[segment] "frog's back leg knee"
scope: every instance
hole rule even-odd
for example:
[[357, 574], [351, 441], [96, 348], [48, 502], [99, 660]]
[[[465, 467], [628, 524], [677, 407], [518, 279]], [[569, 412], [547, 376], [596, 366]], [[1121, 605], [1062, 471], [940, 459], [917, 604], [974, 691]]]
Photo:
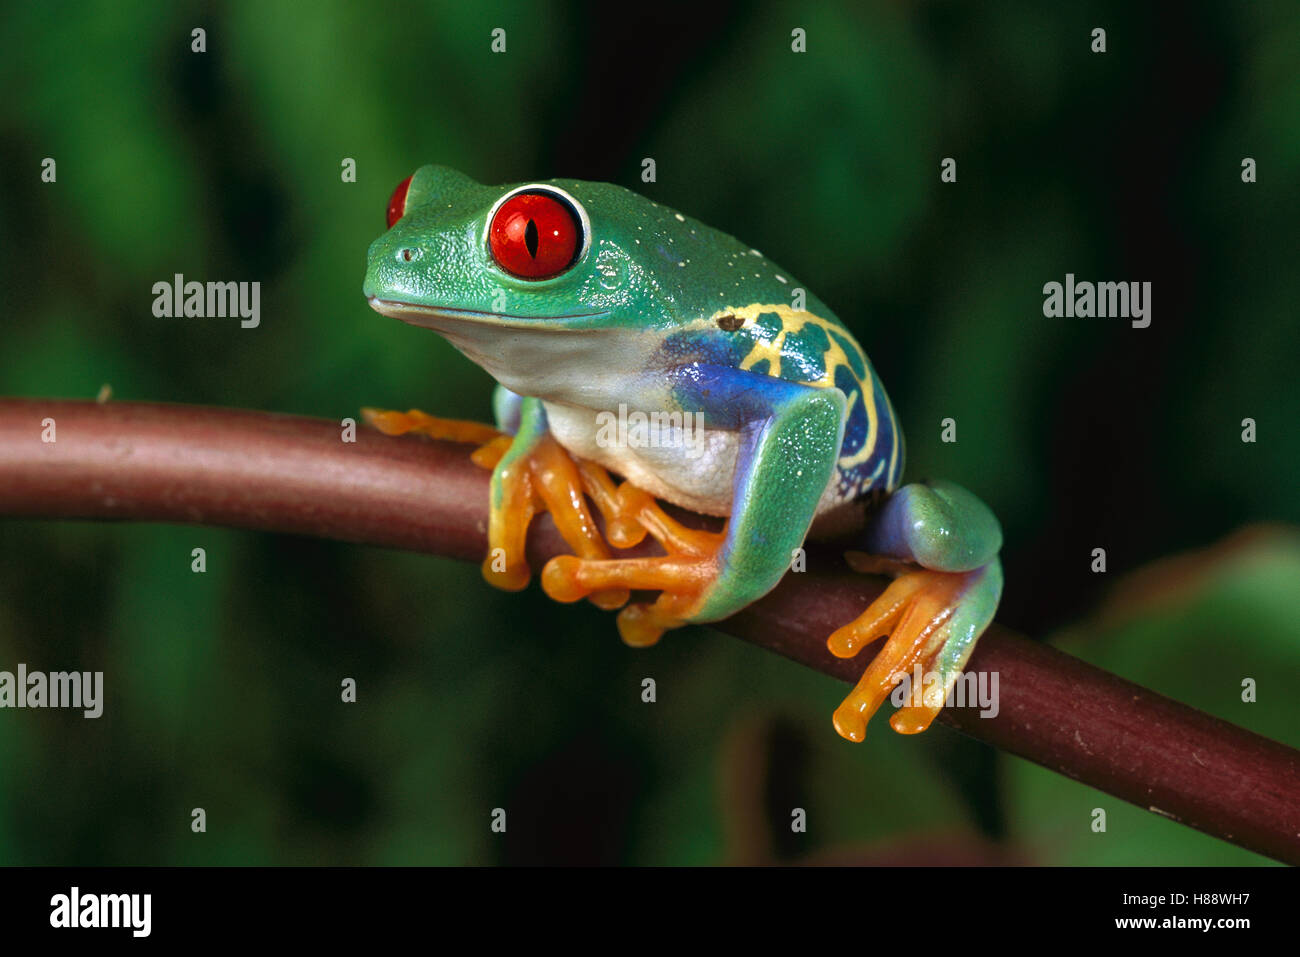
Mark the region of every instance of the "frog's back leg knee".
[[873, 516], [862, 534], [860, 549], [870, 554], [918, 564], [925, 568], [947, 572], [965, 572], [981, 567], [997, 556], [1002, 544], [1001, 526], [989, 508], [972, 493], [955, 483], [936, 480], [905, 485], [894, 492]]

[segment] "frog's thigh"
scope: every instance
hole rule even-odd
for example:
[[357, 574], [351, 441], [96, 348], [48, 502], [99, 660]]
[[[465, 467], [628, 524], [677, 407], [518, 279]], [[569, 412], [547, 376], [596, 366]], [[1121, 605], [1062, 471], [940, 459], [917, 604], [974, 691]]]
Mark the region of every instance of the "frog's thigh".
[[905, 485], [894, 492], [876, 512], [861, 537], [859, 549], [872, 555], [917, 564], [936, 571], [963, 572], [974, 570], [990, 562], [1001, 549], [1002, 535], [999, 523], [987, 506], [971, 492], [952, 482], [937, 480]]

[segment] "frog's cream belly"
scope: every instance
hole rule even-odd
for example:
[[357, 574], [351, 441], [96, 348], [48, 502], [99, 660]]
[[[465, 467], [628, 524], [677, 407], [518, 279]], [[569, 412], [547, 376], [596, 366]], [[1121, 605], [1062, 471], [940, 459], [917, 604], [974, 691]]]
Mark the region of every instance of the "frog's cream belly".
[[[618, 415], [548, 402], [544, 403], [551, 433], [573, 455], [594, 461], [659, 498], [703, 514], [730, 516], [733, 499], [733, 484], [739, 445], [739, 432], [670, 426], [637, 434], [632, 413], [627, 413], [625, 434], [618, 433]], [[836, 479], [834, 474], [817, 508], [819, 513], [841, 501], [836, 495]]]

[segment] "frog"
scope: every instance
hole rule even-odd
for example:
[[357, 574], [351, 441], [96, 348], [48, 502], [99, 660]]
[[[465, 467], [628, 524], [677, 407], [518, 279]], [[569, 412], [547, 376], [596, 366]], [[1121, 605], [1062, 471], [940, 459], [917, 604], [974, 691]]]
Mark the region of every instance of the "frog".
[[[905, 453], [901, 424], [878, 375], [848, 326], [789, 272], [734, 237], [617, 184], [558, 178], [489, 187], [446, 165], [424, 165], [400, 183], [388, 201], [385, 232], [369, 246], [363, 293], [376, 313], [440, 335], [495, 379], [493, 425], [440, 418], [421, 412], [365, 408], [365, 421], [390, 436], [411, 433], [474, 444], [473, 460], [491, 471], [485, 579], [499, 588], [517, 592], [533, 578], [523, 548], [533, 519], [548, 511], [569, 548], [541, 568], [541, 587], [552, 599], [618, 610], [619, 636], [631, 647], [650, 647], [671, 629], [720, 621], [761, 599], [798, 565], [807, 542], [838, 541], [851, 568], [890, 579], [882, 593], [826, 639], [831, 654], [846, 659], [885, 639], [833, 716], [833, 728], [849, 741], [863, 741], [868, 722], [901, 682], [918, 672], [931, 676], [889, 718], [895, 732], [924, 732], [938, 715], [1002, 598], [1001, 527], [990, 508], [966, 488], [947, 480], [902, 481]], [[720, 529], [685, 522], [682, 510], [722, 519]], [[619, 556], [650, 537], [659, 553]]]

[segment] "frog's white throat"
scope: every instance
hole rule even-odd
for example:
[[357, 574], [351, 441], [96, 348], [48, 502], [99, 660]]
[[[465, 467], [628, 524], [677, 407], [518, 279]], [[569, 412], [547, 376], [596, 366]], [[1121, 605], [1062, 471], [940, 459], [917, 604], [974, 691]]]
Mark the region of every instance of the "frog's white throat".
[[[591, 409], [617, 408], [618, 402], [640, 398], [629, 395], [630, 377], [644, 367], [655, 347], [655, 339], [642, 330], [610, 325], [591, 326], [587, 322], [601, 314], [578, 315], [541, 319], [420, 306], [371, 298], [371, 307], [382, 314], [438, 333], [507, 388], [519, 394]], [[585, 320], [580, 326], [571, 320]]]

